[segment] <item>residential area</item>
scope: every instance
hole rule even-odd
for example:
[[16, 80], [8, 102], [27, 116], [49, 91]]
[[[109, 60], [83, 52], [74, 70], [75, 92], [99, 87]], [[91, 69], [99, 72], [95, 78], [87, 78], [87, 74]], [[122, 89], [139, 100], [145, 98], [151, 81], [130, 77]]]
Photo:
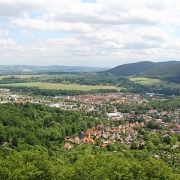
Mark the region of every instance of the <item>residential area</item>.
[[17, 94], [11, 94], [10, 90], [6, 89], [1, 89], [1, 95], [5, 95], [9, 98], [1, 98], [1, 103], [5, 103], [9, 102], [16, 103], [31, 103], [40, 104], [54, 108], [59, 108], [64, 110], [77, 111], [83, 110], [86, 114], [95, 118], [102, 117], [107, 120], [105, 124], [100, 124], [91, 127], [84, 132], [71, 136], [67, 136], [64, 148], [68, 150], [83, 144], [91, 144], [96, 145], [103, 148], [116, 143], [124, 144], [130, 146], [134, 143], [136, 143], [137, 148], [143, 147], [146, 142], [144, 138], [144, 134], [146, 134], [146, 129], [149, 128], [147, 136], [151, 136], [153, 134], [160, 134], [164, 137], [167, 136], [171, 136], [171, 134], [180, 134], [180, 107], [173, 110], [153, 109], [146, 110], [144, 114], [131, 110], [128, 112], [124, 112], [118, 111], [118, 105], [122, 105], [126, 107], [132, 106], [146, 106], [154, 97], [148, 98], [150, 97], [144, 98], [139, 94], [121, 93], [93, 94], [71, 96], [39, 97], [31, 97], [23, 95]]

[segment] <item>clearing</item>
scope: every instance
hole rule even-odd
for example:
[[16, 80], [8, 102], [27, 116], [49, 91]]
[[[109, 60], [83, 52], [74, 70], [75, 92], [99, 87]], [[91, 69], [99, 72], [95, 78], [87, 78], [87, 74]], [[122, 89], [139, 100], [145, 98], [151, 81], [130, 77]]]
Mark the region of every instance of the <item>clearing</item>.
[[91, 86], [75, 84], [71, 84], [67, 85], [68, 84], [54, 83], [38, 82], [28, 82], [26, 83], [17, 83], [7, 84], [3, 84], [1, 85], [14, 86], [23, 86], [34, 87], [38, 87], [42, 89], [59, 89], [66, 90], [64, 89], [69, 90], [82, 90], [86, 91], [94, 89], [120, 89], [114, 86]]
[[130, 80], [143, 85], [151, 86], [153, 85], [158, 86], [169, 87], [176, 88], [180, 88], [180, 84], [178, 84], [171, 82], [165, 81], [158, 79], [149, 78], [143, 77], [130, 77]]

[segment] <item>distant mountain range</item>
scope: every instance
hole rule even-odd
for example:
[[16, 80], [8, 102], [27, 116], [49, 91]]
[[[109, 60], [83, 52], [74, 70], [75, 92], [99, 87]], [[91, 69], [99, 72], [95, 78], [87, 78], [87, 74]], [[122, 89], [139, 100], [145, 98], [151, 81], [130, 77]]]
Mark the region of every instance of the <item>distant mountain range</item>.
[[16, 65], [4, 65], [0, 66], [0, 74], [27, 74], [48, 73], [77, 73], [90, 72], [88, 73], [95, 72], [100, 72], [100, 74], [104, 76], [108, 75], [117, 76], [132, 76], [136, 75], [141, 76], [155, 78], [159, 78], [165, 80], [172, 81], [178, 83], [180, 83], [180, 61], [155, 62], [146, 61], [142, 61], [142, 62], [131, 63], [122, 65], [120, 65], [111, 69], [105, 68], [93, 67], [71, 66], [61, 66], [57, 65], [49, 66], [38, 66]]
[[26, 74], [43, 73], [50, 73], [67, 72], [96, 72], [108, 70], [108, 68], [91, 67], [73, 66], [61, 66], [57, 65], [49, 66], [37, 66], [19, 65], [1, 65], [0, 68], [0, 74]]
[[[112, 74], [122, 76], [130, 76], [139, 74], [150, 75], [150, 74], [152, 75], [155, 71], [157, 76], [158, 76], [158, 73], [161, 72], [165, 73], [168, 72], [168, 73], [170, 72], [174, 73], [174, 71], [176, 70], [172, 69], [178, 67], [175, 65], [179, 64], [180, 66], [180, 61], [172, 61], [162, 62], [158, 62], [142, 61], [143, 62], [132, 63], [121, 65], [120, 65], [116, 67], [106, 71]], [[162, 69], [166, 68], [165, 69], [165, 70]]]

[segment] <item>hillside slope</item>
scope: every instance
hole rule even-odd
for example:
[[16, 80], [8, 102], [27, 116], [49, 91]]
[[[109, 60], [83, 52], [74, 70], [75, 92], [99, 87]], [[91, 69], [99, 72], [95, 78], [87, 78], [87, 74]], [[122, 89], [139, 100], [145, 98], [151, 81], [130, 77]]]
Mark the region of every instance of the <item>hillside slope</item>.
[[143, 75], [147, 77], [158, 78], [166, 80], [177, 83], [180, 83], [180, 64], [175, 64], [173, 65], [165, 66], [149, 70], [143, 73]]
[[155, 63], [147, 61], [142, 61], [144, 62], [132, 63], [128, 64], [120, 65], [112, 69], [108, 70], [108, 72], [109, 72], [116, 75], [126, 76], [130, 76], [136, 74], [138, 74], [142, 72], [156, 67], [155, 64]]
[[171, 65], [180, 64], [180, 62], [178, 61], [173, 61], [161, 62], [153, 63], [155, 62], [145, 61], [141, 61], [143, 62], [132, 63], [128, 64], [120, 65], [105, 72], [108, 72], [115, 75], [128, 76], [130, 76], [142, 73], [143, 72], [151, 70], [153, 71], [155, 69], [159, 67], [169, 66]]
[[176, 75], [180, 73], [180, 64], [176, 64], [172, 65], [164, 66], [149, 70], [144, 72], [143, 74], [150, 77], [162, 77], [162, 76], [164, 77]]

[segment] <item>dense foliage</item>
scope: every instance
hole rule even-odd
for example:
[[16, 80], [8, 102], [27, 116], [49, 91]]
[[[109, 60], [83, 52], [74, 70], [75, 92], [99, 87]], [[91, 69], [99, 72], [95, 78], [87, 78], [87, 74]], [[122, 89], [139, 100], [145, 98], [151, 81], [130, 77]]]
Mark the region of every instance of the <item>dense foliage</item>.
[[169, 164], [162, 160], [153, 159], [151, 156], [151, 151], [153, 152], [158, 150], [156, 146], [162, 143], [169, 143], [169, 139], [161, 140], [157, 134], [150, 137], [147, 136], [147, 147], [139, 151], [136, 147], [135, 150], [130, 150], [128, 146], [121, 144], [115, 144], [106, 148], [100, 148], [96, 145], [89, 145], [83, 144], [76, 147], [69, 151], [65, 150], [63, 147], [67, 136], [74, 136], [90, 127], [100, 124], [107, 123], [105, 119], [101, 118], [97, 119], [88, 116], [82, 111], [80, 112], [66, 111], [56, 108], [52, 108], [36, 104], [15, 104], [10, 103], [6, 104], [0, 104], [0, 110], [1, 114], [0, 119], [0, 179], [14, 180], [43, 179], [52, 179], [56, 180], [60, 179], [65, 180], [69, 179], [76, 180], [105, 179], [114, 180], [119, 179], [123, 180], [136, 179], [147, 180], [151, 179], [172, 180], [176, 180], [180, 179], [179, 172], [176, 168], [176, 161], [170, 162]]
[[147, 105], [143, 104], [138, 105], [136, 104], [128, 104], [130, 105], [122, 104], [114, 104], [118, 111], [124, 113], [128, 113], [135, 110], [136, 114], [146, 114], [147, 111], [150, 110], [154, 109], [160, 111], [175, 111], [175, 109], [179, 109], [180, 107], [180, 99], [178, 98], [170, 98], [165, 100], [163, 99], [156, 100], [150, 99]]
[[180, 82], [180, 76], [179, 72], [180, 68], [180, 64], [177, 64], [173, 65], [165, 66], [157, 68], [144, 72], [143, 76], [144, 74], [146, 77], [157, 78], [171, 82], [174, 82], [179, 84]]
[[176, 69], [180, 68], [179, 67], [180, 62], [179, 61], [175, 61], [159, 62], [155, 62], [157, 63], [147, 61], [144, 61], [140, 62], [132, 63], [121, 65], [120, 65], [114, 68], [107, 71], [113, 74], [123, 76], [131, 76], [136, 75], [142, 73], [146, 74], [147, 75], [157, 75], [155, 76], [166, 73], [174, 73], [174, 70], [171, 66], [173, 67], [174, 64], [174, 68], [177, 64], [177, 68]]
[[115, 89], [94, 89], [89, 91], [75, 90], [66, 90], [58, 89], [60, 90], [52, 89], [41, 89], [38, 87], [34, 87], [18, 86], [0, 86], [2, 87], [10, 89], [12, 93], [22, 93], [22, 94], [26, 93], [35, 95], [50, 96], [58, 96], [65, 95], [69, 96], [78, 95], [86, 94], [103, 93], [108, 93], [112, 92], [116, 93], [118, 91]]
[[165, 79], [171, 82], [174, 82], [180, 84], [180, 74], [176, 74], [178, 75], [169, 76], [171, 77], [166, 77]]
[[156, 64], [152, 62], [146, 61], [142, 62], [140, 62], [127, 64], [121, 65], [107, 71], [109, 72], [116, 75], [126, 76], [130, 76], [138, 74], [150, 69], [152, 69], [156, 67]]
[[175, 64], [173, 65], [172, 65], [160, 67], [153, 69], [150, 70], [145, 72], [144, 74], [147, 76], [152, 77], [166, 77], [174, 75], [179, 74], [180, 64]]

